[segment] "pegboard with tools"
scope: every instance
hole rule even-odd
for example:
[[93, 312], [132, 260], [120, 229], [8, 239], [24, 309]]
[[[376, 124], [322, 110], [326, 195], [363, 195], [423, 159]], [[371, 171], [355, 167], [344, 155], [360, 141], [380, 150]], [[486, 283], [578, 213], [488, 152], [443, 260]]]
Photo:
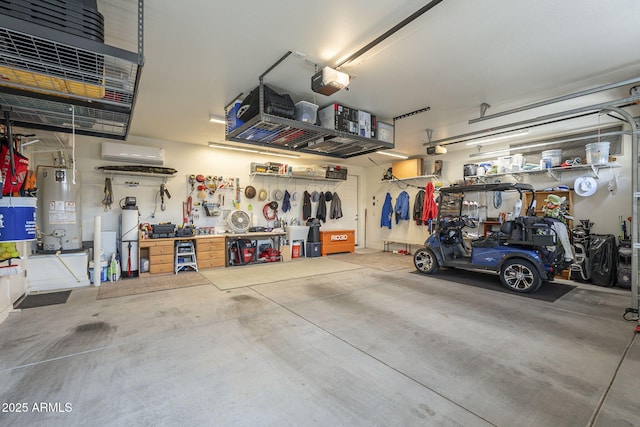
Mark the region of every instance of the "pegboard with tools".
[[213, 175], [197, 174], [188, 174], [186, 182], [186, 200], [183, 204], [183, 222], [193, 224], [199, 220], [214, 219], [217, 217], [223, 217], [225, 210], [236, 209], [240, 206], [240, 189], [239, 178]]

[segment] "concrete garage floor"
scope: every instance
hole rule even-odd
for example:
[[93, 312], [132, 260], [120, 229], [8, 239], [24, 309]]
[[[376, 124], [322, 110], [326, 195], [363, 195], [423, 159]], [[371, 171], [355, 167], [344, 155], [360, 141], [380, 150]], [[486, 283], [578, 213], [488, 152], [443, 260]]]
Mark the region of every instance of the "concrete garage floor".
[[[190, 425], [223, 426], [485, 426], [640, 426], [640, 340], [632, 335], [636, 323], [623, 321], [621, 314], [630, 304], [629, 292], [582, 285], [553, 303], [442, 281], [404, 271], [385, 272], [365, 267], [354, 270], [224, 291], [209, 285], [96, 301], [97, 288], [74, 289], [67, 304], [25, 310], [11, 315], [0, 327], [0, 426]], [[43, 401], [48, 411], [35, 411]]]

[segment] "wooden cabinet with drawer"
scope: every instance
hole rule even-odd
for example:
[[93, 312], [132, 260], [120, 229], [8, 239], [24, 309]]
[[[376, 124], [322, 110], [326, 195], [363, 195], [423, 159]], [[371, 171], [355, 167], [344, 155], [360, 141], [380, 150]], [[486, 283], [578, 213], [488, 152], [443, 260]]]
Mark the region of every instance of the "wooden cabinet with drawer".
[[166, 273], [174, 273], [174, 239], [144, 239], [140, 241], [140, 256], [149, 259], [149, 273], [153, 274]]
[[207, 237], [205, 238], [201, 237], [196, 240], [196, 257], [199, 270], [200, 269], [219, 267], [225, 267], [225, 239], [222, 235], [221, 237]]

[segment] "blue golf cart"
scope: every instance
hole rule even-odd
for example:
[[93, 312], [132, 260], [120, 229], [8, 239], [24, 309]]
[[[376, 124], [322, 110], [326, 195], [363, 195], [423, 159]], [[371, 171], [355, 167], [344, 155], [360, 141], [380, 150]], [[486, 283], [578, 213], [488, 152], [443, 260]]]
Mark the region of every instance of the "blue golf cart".
[[[503, 285], [514, 292], [525, 293], [536, 292], [546, 281], [552, 281], [557, 273], [567, 266], [562, 245], [556, 245], [558, 238], [558, 227], [567, 227], [564, 223], [552, 218], [532, 216], [535, 191], [531, 185], [519, 183], [489, 183], [446, 187], [439, 190], [438, 203], [438, 214], [435, 231], [425, 240], [425, 246], [414, 252], [414, 265], [420, 273], [429, 274], [436, 272], [440, 267], [490, 271], [497, 272]], [[501, 197], [504, 192], [516, 192], [522, 206], [523, 195], [526, 191], [531, 193], [529, 206], [521, 208], [524, 216], [517, 215], [512, 219], [503, 221], [500, 226], [500, 231], [491, 232], [485, 237], [479, 235], [472, 239], [465, 236], [465, 228], [476, 229], [476, 222], [472, 215], [465, 215], [463, 209], [468, 210], [469, 204], [474, 202], [465, 201], [465, 196], [476, 196], [481, 193], [496, 195], [496, 191]]]

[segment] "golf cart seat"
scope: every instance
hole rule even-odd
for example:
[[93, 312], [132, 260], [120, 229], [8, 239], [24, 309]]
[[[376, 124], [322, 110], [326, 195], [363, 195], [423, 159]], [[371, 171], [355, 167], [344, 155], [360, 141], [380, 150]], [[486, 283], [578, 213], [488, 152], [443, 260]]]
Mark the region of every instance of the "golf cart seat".
[[504, 222], [501, 227], [501, 232], [507, 237], [505, 243], [511, 245], [536, 246], [551, 246], [555, 245], [555, 235], [549, 223], [543, 218], [532, 216], [518, 217], [514, 220]]

